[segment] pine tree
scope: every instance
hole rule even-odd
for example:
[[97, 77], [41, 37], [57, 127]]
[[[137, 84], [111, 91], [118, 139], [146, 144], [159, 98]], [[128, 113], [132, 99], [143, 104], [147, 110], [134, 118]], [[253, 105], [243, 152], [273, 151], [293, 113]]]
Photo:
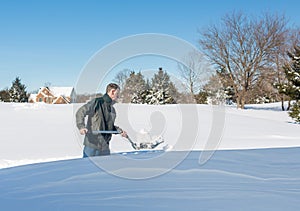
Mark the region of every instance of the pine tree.
[[288, 82], [278, 87], [280, 92], [285, 94], [289, 96], [292, 100], [295, 100], [295, 102], [292, 106], [291, 110], [289, 114], [295, 121], [300, 122], [300, 47], [295, 47], [293, 52], [289, 52], [288, 55], [291, 60], [289, 63], [285, 64], [283, 68], [285, 72]]
[[15, 77], [17, 78], [12, 82], [12, 85], [10, 89], [9, 88], [10, 102], [27, 102], [28, 100], [27, 92], [26, 91], [26, 87], [25, 85], [21, 83], [21, 79], [19, 77]]
[[141, 94], [141, 98], [143, 99], [143, 103], [146, 104], [158, 105], [171, 104], [175, 104], [175, 102], [171, 95], [167, 92], [161, 89], [162, 90], [158, 90], [151, 89], [147, 90]]
[[179, 94], [174, 84], [171, 82], [170, 77], [167, 73], [161, 69], [163, 68], [159, 68], [158, 73], [154, 75], [153, 79], [152, 77], [151, 91], [149, 92], [149, 96], [147, 96], [147, 103], [150, 104], [172, 104], [176, 103], [175, 99]]
[[292, 106], [292, 108], [290, 110], [289, 114], [296, 122], [300, 123], [300, 101], [296, 101]]
[[134, 94], [133, 97], [131, 101], [131, 103], [140, 104], [151, 104], [149, 103], [151, 99], [148, 97], [152, 95], [152, 91], [151, 89], [147, 89], [145, 90], [144, 90]]
[[121, 94], [122, 102], [126, 103], [134, 101], [134, 103], [140, 103], [138, 98], [140, 94], [141, 93], [147, 89], [146, 81], [145, 81], [143, 76], [140, 72], [136, 74], [134, 71], [132, 73], [131, 71], [129, 78], [127, 78], [123, 89]]
[[152, 79], [152, 83], [150, 84], [149, 80], [145, 81], [143, 76], [140, 72], [136, 74], [135, 72], [131, 72], [130, 76], [127, 79], [123, 90], [121, 94], [121, 98], [123, 98], [122, 102], [128, 103], [129, 102], [139, 104], [157, 104], [155, 105], [164, 104], [172, 104], [176, 103], [175, 98], [179, 96], [179, 94], [174, 84], [170, 80], [169, 75], [160, 68], [158, 72]]
[[221, 105], [228, 102], [229, 104], [231, 101], [232, 96], [229, 96], [229, 94], [233, 94], [229, 92], [230, 88], [231, 87], [226, 88], [225, 84], [226, 84], [219, 75], [218, 72], [216, 75], [212, 75], [209, 80], [207, 84], [203, 87], [203, 92], [205, 92], [207, 96], [206, 102], [209, 104], [216, 105]]
[[154, 76], [152, 80], [152, 89], [157, 90], [167, 90], [169, 87], [170, 82], [170, 78], [168, 74], [161, 69], [163, 68], [159, 68], [158, 72]]

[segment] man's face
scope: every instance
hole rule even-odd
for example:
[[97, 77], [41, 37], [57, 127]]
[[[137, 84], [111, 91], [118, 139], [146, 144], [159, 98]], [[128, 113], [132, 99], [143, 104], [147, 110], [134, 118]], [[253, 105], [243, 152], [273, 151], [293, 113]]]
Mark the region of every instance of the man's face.
[[119, 97], [120, 90], [118, 89], [114, 89], [110, 90], [108, 94], [113, 101], [116, 101]]

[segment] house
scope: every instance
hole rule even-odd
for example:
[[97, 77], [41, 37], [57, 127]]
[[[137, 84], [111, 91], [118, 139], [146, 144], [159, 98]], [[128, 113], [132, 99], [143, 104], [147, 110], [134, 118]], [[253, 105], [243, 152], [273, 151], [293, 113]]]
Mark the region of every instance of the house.
[[41, 87], [39, 90], [38, 94], [31, 94], [28, 100], [28, 102], [33, 103], [38, 102], [42, 102], [50, 104], [65, 104], [74, 103], [76, 98], [76, 94], [74, 88], [72, 87]]

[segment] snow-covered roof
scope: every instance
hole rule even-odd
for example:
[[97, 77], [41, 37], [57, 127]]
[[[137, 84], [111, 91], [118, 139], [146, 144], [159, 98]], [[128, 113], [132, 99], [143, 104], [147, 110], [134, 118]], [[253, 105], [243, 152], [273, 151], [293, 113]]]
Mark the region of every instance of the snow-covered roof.
[[28, 97], [28, 101], [32, 100], [33, 102], [37, 102], [36, 101], [37, 94], [30, 94], [29, 99]]
[[[51, 93], [55, 96], [71, 96], [72, 92], [75, 89], [72, 87], [47, 87]], [[44, 88], [46, 87], [41, 87], [41, 91]]]
[[70, 101], [63, 96], [59, 96], [61, 97], [57, 97], [53, 102], [53, 104], [55, 104], [59, 101], [58, 100], [62, 99], [66, 102], [64, 103], [70, 103]]

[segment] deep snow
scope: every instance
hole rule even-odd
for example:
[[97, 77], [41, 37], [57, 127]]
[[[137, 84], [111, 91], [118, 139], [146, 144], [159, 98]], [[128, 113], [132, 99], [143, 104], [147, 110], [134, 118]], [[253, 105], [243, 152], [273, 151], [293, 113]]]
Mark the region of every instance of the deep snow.
[[[126, 104], [116, 104], [117, 116], [116, 124], [126, 130], [132, 139], [137, 142], [143, 142], [141, 131], [148, 131], [152, 138], [162, 135], [166, 144], [159, 146], [159, 150], [166, 145], [172, 146], [174, 151], [182, 151], [210, 149], [246, 149], [300, 146], [300, 124], [295, 124], [286, 112], [280, 111], [280, 104], [276, 104], [254, 105], [248, 105], [249, 109], [239, 110], [234, 107], [223, 108], [224, 114], [219, 114], [214, 107], [206, 105], [177, 105], [153, 106]], [[15, 103], [0, 103], [1, 129], [0, 168], [40, 162], [78, 158], [82, 157], [83, 139], [75, 125], [75, 113], [81, 104], [59, 105]], [[111, 153], [127, 152], [133, 150], [127, 140], [115, 134], [111, 142]], [[223, 119], [225, 124], [220, 123]], [[214, 129], [213, 125], [219, 126]], [[216, 139], [211, 141], [212, 137]]]
[[[74, 114], [79, 105], [13, 104], [0, 103], [1, 129], [0, 169], [0, 196], [1, 210], [85, 210], [89, 209], [104, 210], [229, 210], [299, 210], [300, 184], [300, 124], [294, 124], [287, 114], [279, 109], [279, 104], [255, 105], [248, 105], [245, 111], [226, 106], [224, 119], [217, 108], [205, 105], [185, 105], [153, 106], [117, 104], [117, 124], [125, 129], [135, 141], [143, 141], [142, 131], [148, 131], [151, 136], [163, 135], [167, 145], [173, 146], [172, 150], [167, 152], [159, 150], [133, 152], [128, 142], [119, 136], [114, 136], [111, 142], [112, 156], [82, 159], [82, 138], [74, 124]], [[223, 139], [211, 144], [211, 138], [218, 133]], [[218, 149], [214, 153], [207, 149]], [[207, 160], [201, 162], [204, 154]], [[213, 123], [221, 127], [213, 127]], [[209, 151], [202, 152], [203, 148]], [[39, 164], [24, 165], [31, 163]], [[25, 166], [13, 167], [19, 165]]]
[[[270, 149], [217, 151], [209, 161], [201, 166], [197, 163], [200, 152], [196, 151], [191, 152], [186, 159], [172, 170], [162, 175], [150, 179], [134, 180], [120, 178], [104, 171], [93, 163], [88, 158], [31, 165], [0, 170], [0, 203], [3, 210], [133, 210], [260, 210], [299, 210], [300, 184], [300, 148], [291, 148], [279, 149]], [[154, 156], [159, 156], [162, 152], [145, 152], [124, 155], [133, 159], [150, 159]], [[138, 168], [128, 167], [124, 162], [118, 171], [126, 171], [136, 174], [147, 171], [156, 171], [156, 168]], [[116, 166], [120, 161], [117, 155], [107, 157], [99, 157], [94, 159], [95, 162], [105, 162]], [[173, 160], [183, 152], [167, 152], [162, 162], [168, 162]]]

